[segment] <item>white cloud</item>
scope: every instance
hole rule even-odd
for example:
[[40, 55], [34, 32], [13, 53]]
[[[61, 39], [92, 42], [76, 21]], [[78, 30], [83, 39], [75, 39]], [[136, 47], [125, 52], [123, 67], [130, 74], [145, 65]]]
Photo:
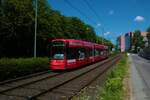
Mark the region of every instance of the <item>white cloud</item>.
[[111, 32], [107, 32], [103, 34], [106, 35], [104, 36], [111, 34]]
[[98, 22], [97, 26], [101, 26], [100, 22], [99, 24]]
[[134, 20], [134, 21], [139, 22], [143, 22], [145, 20], [143, 16], [136, 16]]
[[114, 10], [110, 10], [109, 13], [109, 15], [113, 15], [114, 14]]
[[101, 27], [102, 26], [99, 22], [96, 26], [96, 28]]

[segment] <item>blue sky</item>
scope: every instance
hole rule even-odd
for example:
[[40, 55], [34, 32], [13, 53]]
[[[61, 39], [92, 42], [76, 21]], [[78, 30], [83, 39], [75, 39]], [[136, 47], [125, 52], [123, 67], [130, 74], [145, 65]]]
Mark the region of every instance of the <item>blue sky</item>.
[[[136, 29], [140, 29], [142, 31], [146, 31], [146, 30], [150, 25], [150, 0], [67, 0], [48, 0], [48, 2], [53, 9], [60, 11], [62, 15], [69, 16], [75, 16], [80, 18], [81, 20], [90, 25], [95, 29], [96, 34], [102, 36], [102, 29], [103, 27], [105, 31], [103, 36], [105, 36], [105, 38], [110, 39], [114, 44], [115, 42], [117, 37], [121, 34], [136, 30]], [[67, 3], [67, 1], [68, 1], [75, 7], [80, 10], [80, 12], [76, 10]], [[89, 7], [85, 1], [87, 1], [90, 5], [91, 8], [89, 8]], [[92, 11], [94, 10], [96, 13], [96, 14]], [[81, 11], [82, 13], [82, 14], [80, 13]], [[98, 14], [98, 18], [97, 16]]]

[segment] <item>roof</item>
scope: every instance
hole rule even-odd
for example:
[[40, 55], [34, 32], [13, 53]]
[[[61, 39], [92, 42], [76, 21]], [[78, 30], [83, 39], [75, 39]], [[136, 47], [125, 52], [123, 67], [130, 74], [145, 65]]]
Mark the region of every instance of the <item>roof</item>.
[[141, 34], [144, 38], [145, 37], [147, 36], [147, 32], [141, 32]]
[[60, 41], [69, 42], [69, 46], [80, 46], [91, 47], [95, 46], [97, 48], [101, 48], [106, 49], [109, 47], [104, 45], [94, 43], [81, 40], [73, 39], [54, 39], [53, 41], [52, 39], [52, 43], [54, 41]]

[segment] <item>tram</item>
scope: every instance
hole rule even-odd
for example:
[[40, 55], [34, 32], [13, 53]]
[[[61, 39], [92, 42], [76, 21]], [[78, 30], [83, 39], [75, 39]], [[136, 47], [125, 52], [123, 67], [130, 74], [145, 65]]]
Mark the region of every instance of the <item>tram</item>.
[[98, 44], [81, 40], [71, 39], [55, 39], [51, 41], [50, 52], [51, 50], [50, 55], [49, 68], [53, 70], [62, 70], [78, 68], [88, 64], [103, 60], [107, 58], [108, 58], [109, 54], [108, 50], [108, 46]]

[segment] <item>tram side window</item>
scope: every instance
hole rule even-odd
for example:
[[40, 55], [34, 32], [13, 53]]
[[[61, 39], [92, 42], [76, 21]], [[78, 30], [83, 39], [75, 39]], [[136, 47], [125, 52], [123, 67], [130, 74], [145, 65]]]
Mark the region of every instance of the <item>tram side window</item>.
[[106, 56], [107, 55], [107, 51], [105, 50], [104, 49], [104, 54], [102, 55]]
[[103, 50], [101, 49], [95, 49], [94, 51], [96, 56], [101, 55], [103, 55]]
[[67, 59], [84, 59], [86, 55], [85, 50], [84, 48], [68, 48], [67, 51]]
[[87, 48], [83, 51], [85, 52], [85, 57], [91, 57], [93, 55], [92, 48]]
[[95, 49], [94, 51], [96, 56], [100, 54], [99, 53], [98, 49]]
[[100, 55], [103, 56], [104, 54], [104, 50], [101, 50]]
[[77, 49], [75, 48], [67, 48], [67, 59], [77, 59], [78, 57]]
[[90, 50], [89, 53], [90, 57], [93, 56], [93, 52], [92, 48], [88, 49]]
[[90, 48], [86, 48], [85, 57], [90, 57]]
[[84, 59], [86, 55], [85, 50], [84, 48], [78, 48], [78, 58], [80, 59]]
[[101, 51], [103, 50], [99, 49], [98, 50], [98, 55], [101, 55]]

